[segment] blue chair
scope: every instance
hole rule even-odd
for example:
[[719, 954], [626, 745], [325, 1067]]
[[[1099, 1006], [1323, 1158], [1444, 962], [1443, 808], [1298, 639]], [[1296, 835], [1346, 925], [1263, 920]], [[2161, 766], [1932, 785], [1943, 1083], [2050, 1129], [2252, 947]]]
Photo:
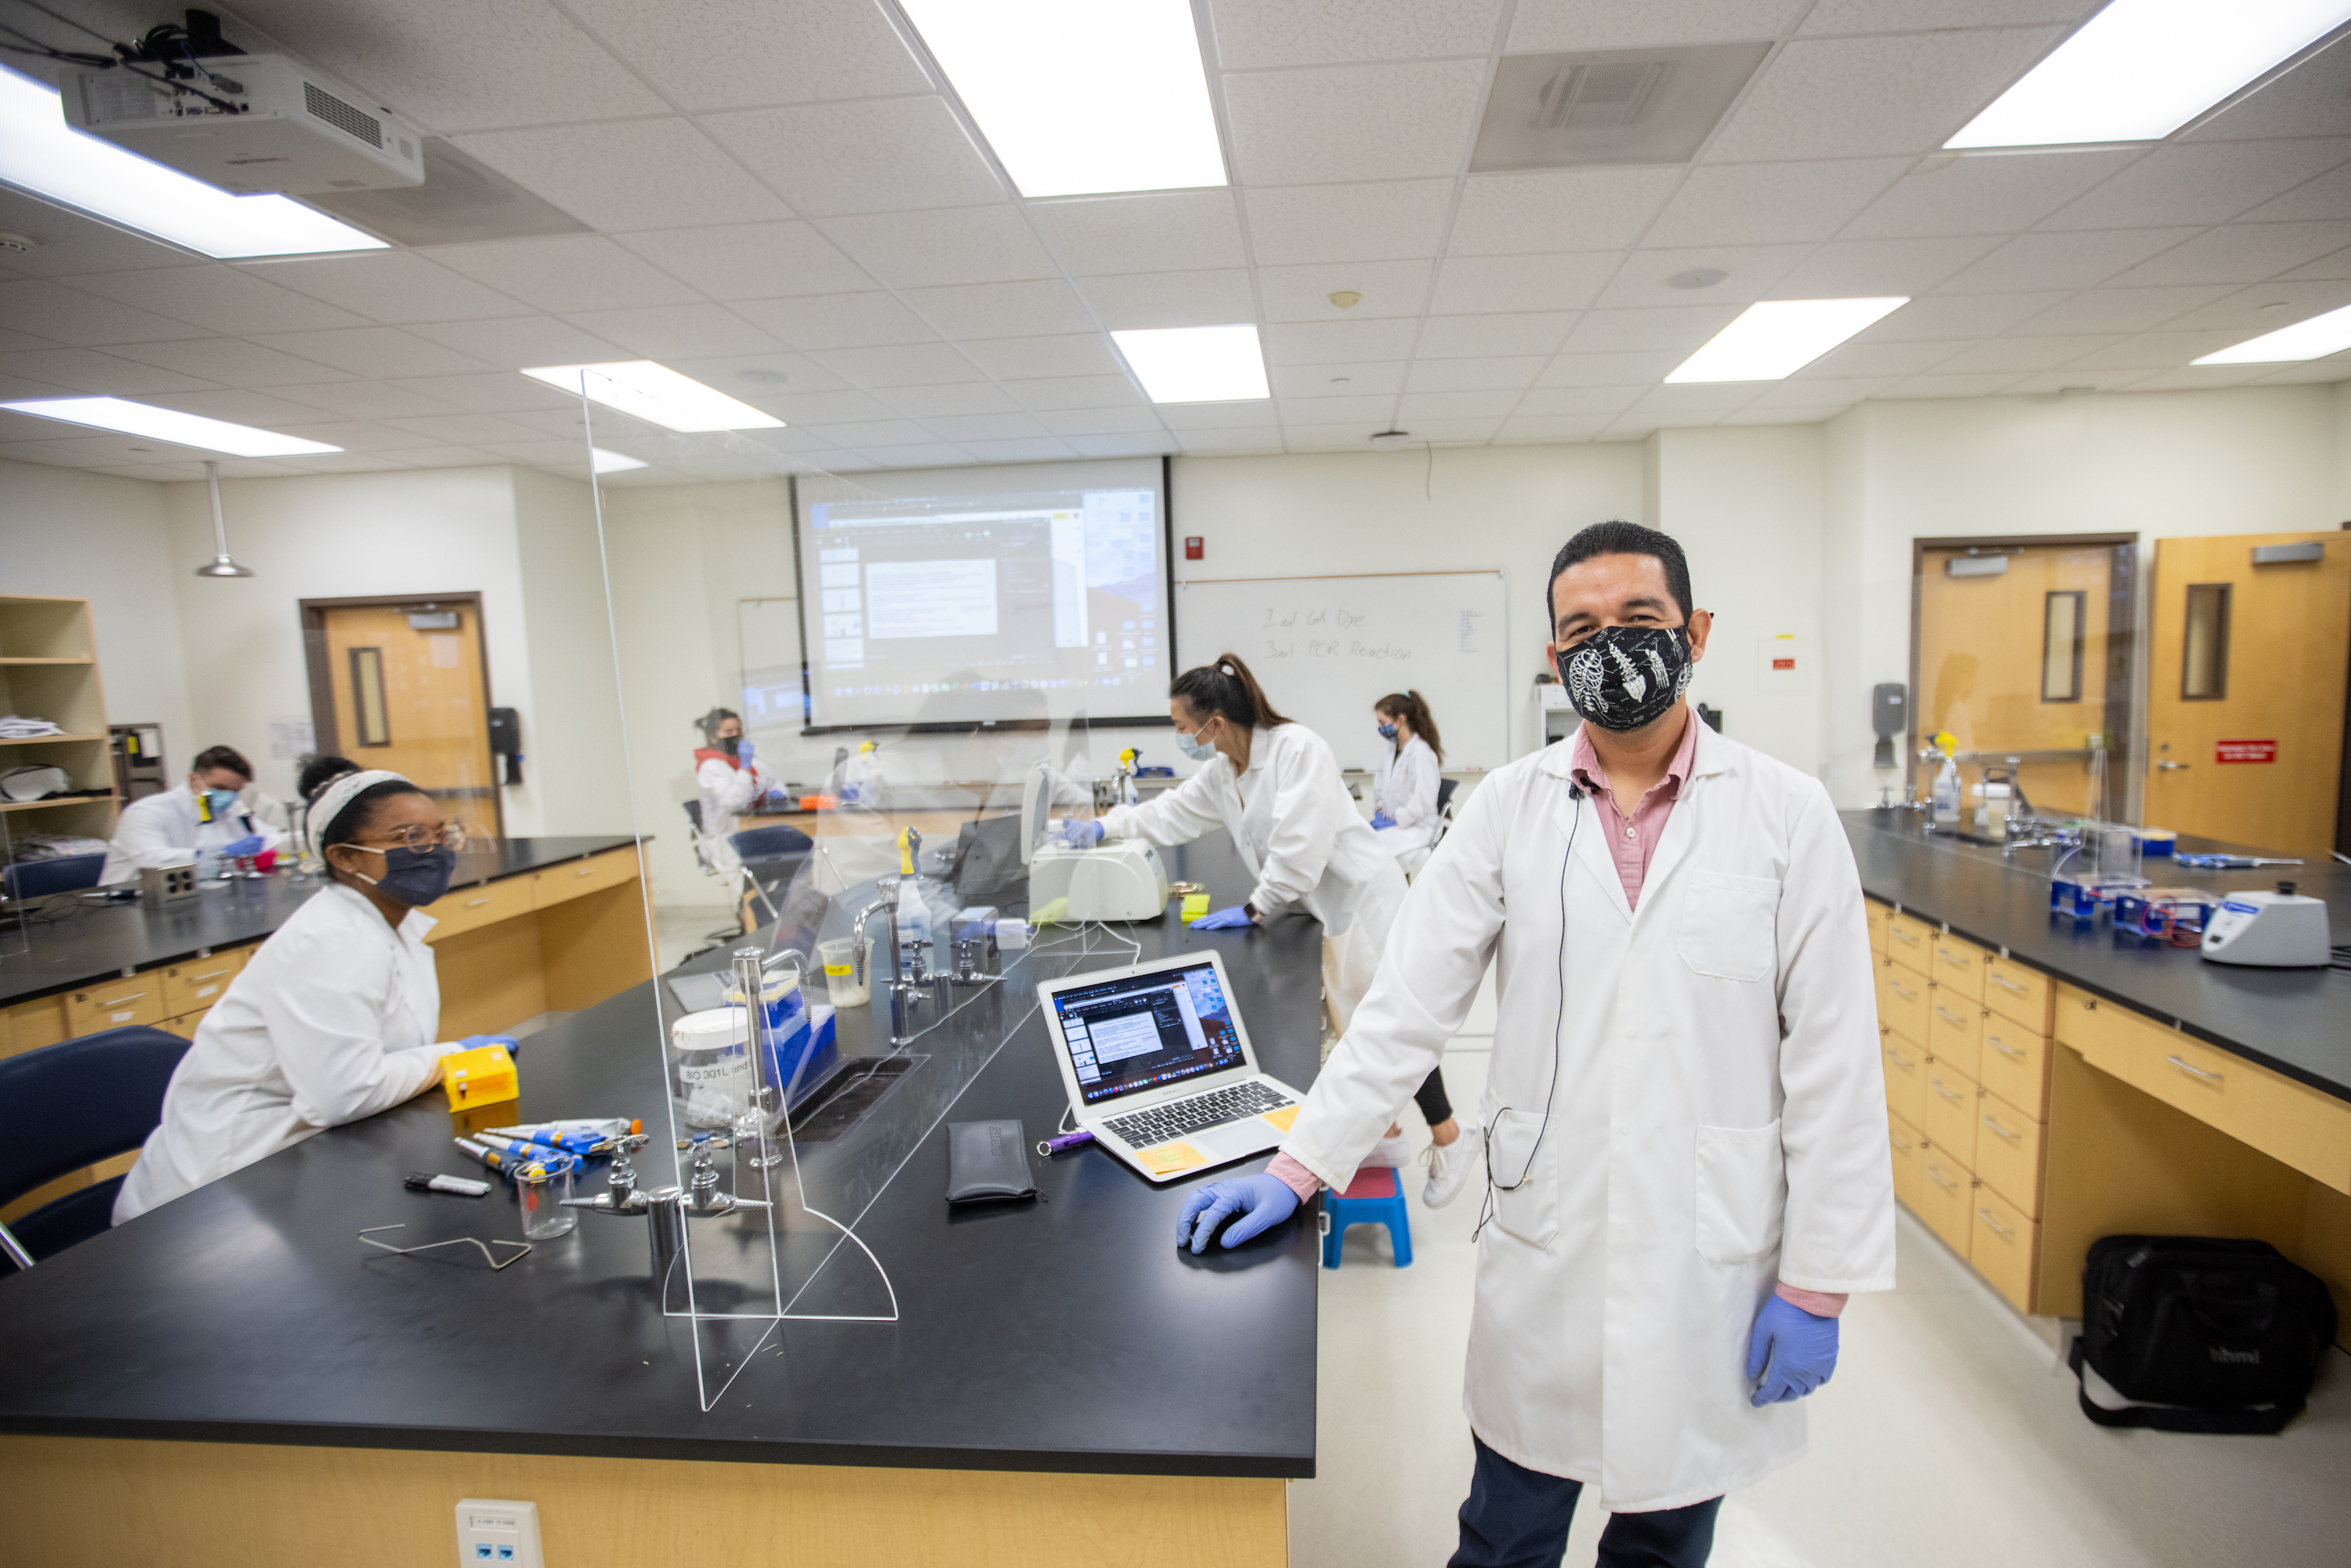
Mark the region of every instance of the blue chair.
[[780, 918], [778, 894], [792, 883], [814, 846], [810, 836], [789, 825], [775, 824], [737, 831], [729, 841], [749, 881], [751, 896], [766, 908], [768, 920]]
[[[166, 1088], [190, 1041], [159, 1029], [130, 1026], [68, 1040], [0, 1060], [0, 1205], [94, 1163], [139, 1148], [160, 1122]], [[48, 1257], [109, 1228], [120, 1176], [70, 1192], [10, 1224], [8, 1228], [36, 1260]]]
[[97, 887], [107, 857], [103, 853], [16, 862], [0, 869], [0, 882], [5, 882], [5, 895], [12, 899], [26, 899]]
[[1344, 1192], [1326, 1192], [1323, 1198], [1322, 1264], [1333, 1270], [1341, 1266], [1343, 1234], [1348, 1227], [1358, 1224], [1382, 1224], [1389, 1229], [1395, 1268], [1410, 1267], [1412, 1257], [1408, 1207], [1396, 1168], [1373, 1166], [1360, 1170]]

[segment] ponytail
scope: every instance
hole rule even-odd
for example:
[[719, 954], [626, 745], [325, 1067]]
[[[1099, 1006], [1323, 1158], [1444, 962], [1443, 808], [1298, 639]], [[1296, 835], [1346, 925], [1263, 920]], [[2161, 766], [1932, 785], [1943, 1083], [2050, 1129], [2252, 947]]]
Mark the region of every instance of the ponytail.
[[1182, 699], [1196, 715], [1213, 714], [1244, 728], [1274, 727], [1293, 722], [1274, 710], [1255, 677], [1238, 656], [1226, 652], [1212, 664], [1186, 671], [1171, 683], [1170, 696]]
[[1425, 700], [1416, 690], [1398, 694], [1391, 694], [1377, 700], [1374, 706], [1377, 712], [1405, 719], [1414, 736], [1426, 743], [1440, 764], [1443, 758], [1443, 749], [1437, 727]]

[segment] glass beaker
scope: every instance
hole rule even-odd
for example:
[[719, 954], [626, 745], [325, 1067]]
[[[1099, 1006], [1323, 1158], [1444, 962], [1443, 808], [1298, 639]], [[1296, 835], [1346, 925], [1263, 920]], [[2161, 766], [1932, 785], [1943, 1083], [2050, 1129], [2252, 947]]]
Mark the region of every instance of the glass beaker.
[[677, 1019], [671, 1027], [671, 1089], [683, 1124], [699, 1127], [726, 1127], [748, 1104], [753, 1081], [747, 1040], [747, 1011], [740, 1007], [726, 1007], [690, 1013]]
[[839, 938], [818, 943], [817, 952], [823, 968], [831, 1003], [837, 1009], [867, 1005], [870, 994], [870, 967], [872, 945], [871, 938]]
[[557, 1164], [533, 1163], [517, 1171], [516, 1179], [524, 1238], [532, 1241], [549, 1239], [571, 1232], [577, 1222], [577, 1212], [562, 1204], [573, 1196], [577, 1161], [567, 1160]]

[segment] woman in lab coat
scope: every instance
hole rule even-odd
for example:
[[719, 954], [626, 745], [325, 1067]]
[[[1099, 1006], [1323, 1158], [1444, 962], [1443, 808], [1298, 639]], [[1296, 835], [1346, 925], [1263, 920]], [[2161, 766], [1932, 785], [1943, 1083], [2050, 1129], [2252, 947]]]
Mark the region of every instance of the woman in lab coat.
[[1374, 765], [1373, 828], [1408, 877], [1420, 870], [1440, 828], [1437, 800], [1440, 784], [1441, 741], [1425, 701], [1416, 690], [1384, 695], [1374, 706], [1374, 721], [1385, 745]]
[[383, 1111], [441, 1082], [443, 1058], [467, 1044], [437, 1042], [439, 998], [434, 956], [423, 939], [434, 922], [417, 911], [446, 892], [457, 848], [431, 798], [397, 773], [361, 770], [329, 781], [308, 810], [315, 841], [332, 879], [266, 941], [204, 1019], [167, 1089], [162, 1119], [118, 1194], [112, 1218], [119, 1224], [327, 1129]]
[[742, 720], [734, 711], [718, 706], [696, 721], [707, 744], [695, 751], [705, 852], [715, 872], [731, 874], [741, 862], [731, 843], [741, 815], [778, 786], [778, 779], [757, 759], [754, 745], [744, 737]]
[[[1371, 984], [1406, 887], [1399, 869], [1355, 807], [1328, 745], [1311, 731], [1278, 713], [1243, 661], [1229, 653], [1177, 677], [1171, 686], [1170, 711], [1178, 748], [1201, 767], [1179, 786], [1144, 804], [1115, 807], [1097, 822], [1071, 821], [1065, 831], [1073, 843], [1136, 836], [1165, 847], [1186, 842], [1225, 827], [1256, 883], [1247, 901], [1192, 922], [1199, 929], [1247, 927], [1295, 908], [1313, 915], [1324, 925], [1323, 978], [1326, 995], [1342, 1034]], [[1433, 1065], [1423, 1106], [1443, 1106], [1437, 1144], [1449, 1148], [1458, 1138]], [[1394, 1124], [1366, 1163], [1401, 1166], [1410, 1157], [1398, 1128]]]

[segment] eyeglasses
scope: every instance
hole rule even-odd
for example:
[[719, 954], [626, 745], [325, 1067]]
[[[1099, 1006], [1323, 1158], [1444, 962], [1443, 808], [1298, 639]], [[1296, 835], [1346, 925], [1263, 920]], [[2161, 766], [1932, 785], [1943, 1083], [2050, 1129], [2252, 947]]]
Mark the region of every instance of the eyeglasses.
[[386, 835], [390, 841], [378, 844], [363, 844], [356, 847], [383, 849], [402, 847], [415, 851], [424, 851], [442, 844], [457, 852], [464, 852], [470, 838], [479, 839], [481, 835], [469, 830], [464, 823], [455, 821], [445, 821], [434, 825], [412, 824], [401, 829], [388, 830]]

